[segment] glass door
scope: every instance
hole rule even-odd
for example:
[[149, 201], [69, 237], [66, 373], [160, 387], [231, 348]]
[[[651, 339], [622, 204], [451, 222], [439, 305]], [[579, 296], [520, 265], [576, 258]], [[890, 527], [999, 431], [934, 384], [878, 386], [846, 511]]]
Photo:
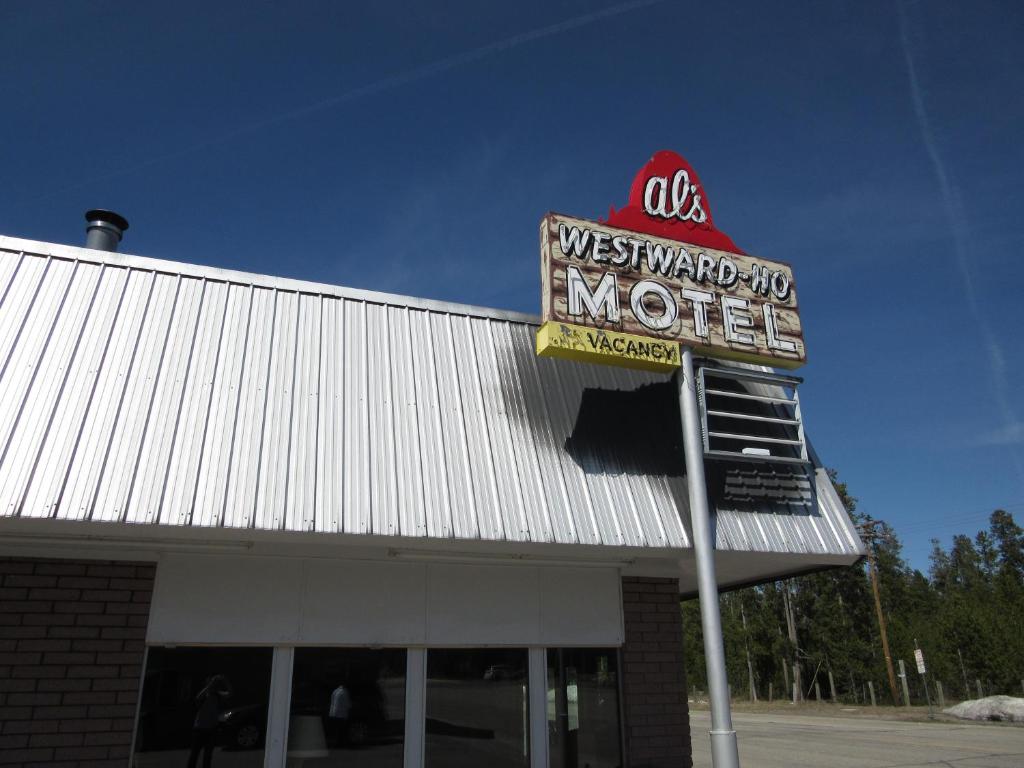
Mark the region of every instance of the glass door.
[[147, 653], [132, 765], [138, 768], [220, 768], [263, 768], [272, 657], [272, 648], [220, 647], [150, 647]]
[[549, 768], [619, 768], [622, 763], [618, 687], [617, 650], [608, 648], [559, 648], [547, 650], [547, 715], [549, 739]]
[[304, 765], [310, 768], [401, 768], [403, 764], [406, 686], [406, 651], [401, 649], [327, 648], [295, 648], [288, 727], [287, 757], [289, 765]]
[[425, 768], [530, 768], [528, 688], [528, 656], [525, 648], [479, 648], [475, 649], [428, 649], [425, 700]]

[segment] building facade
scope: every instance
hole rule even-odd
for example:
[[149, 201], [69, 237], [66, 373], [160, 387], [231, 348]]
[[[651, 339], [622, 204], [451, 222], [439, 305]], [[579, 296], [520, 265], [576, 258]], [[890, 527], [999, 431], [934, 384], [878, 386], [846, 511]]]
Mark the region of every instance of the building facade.
[[[535, 317], [0, 236], [0, 765], [239, 766], [675, 766], [689, 764], [689, 738], [678, 600], [696, 591], [684, 468], [669, 376], [538, 358], [534, 353]], [[724, 465], [710, 475], [719, 580], [725, 587], [854, 562], [863, 554], [859, 540], [819, 460], [804, 467]]]

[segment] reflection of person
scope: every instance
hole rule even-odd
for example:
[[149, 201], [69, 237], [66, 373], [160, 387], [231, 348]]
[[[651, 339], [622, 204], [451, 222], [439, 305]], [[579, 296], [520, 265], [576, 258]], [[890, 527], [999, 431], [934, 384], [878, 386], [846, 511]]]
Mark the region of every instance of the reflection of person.
[[231, 695], [232, 690], [229, 680], [222, 673], [209, 678], [206, 684], [196, 697], [197, 713], [194, 720], [192, 742], [187, 768], [195, 768], [200, 752], [203, 752], [203, 768], [210, 768], [221, 707], [221, 701]]
[[328, 714], [329, 718], [329, 729], [335, 743], [339, 743], [343, 740], [346, 730], [346, 725], [350, 715], [352, 706], [351, 697], [347, 688], [340, 683], [331, 694]]

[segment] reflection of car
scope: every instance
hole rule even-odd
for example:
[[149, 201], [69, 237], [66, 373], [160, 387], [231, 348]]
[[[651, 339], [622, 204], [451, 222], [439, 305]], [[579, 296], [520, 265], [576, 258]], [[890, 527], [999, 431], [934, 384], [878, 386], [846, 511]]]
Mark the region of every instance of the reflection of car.
[[508, 680], [512, 680], [517, 679], [521, 676], [520, 672], [510, 665], [506, 664], [496, 664], [488, 667], [483, 674], [483, 679], [491, 681]]
[[262, 746], [264, 735], [264, 727], [267, 720], [267, 704], [251, 704], [231, 707], [220, 714], [218, 718], [221, 724], [220, 744], [229, 749], [255, 749]]

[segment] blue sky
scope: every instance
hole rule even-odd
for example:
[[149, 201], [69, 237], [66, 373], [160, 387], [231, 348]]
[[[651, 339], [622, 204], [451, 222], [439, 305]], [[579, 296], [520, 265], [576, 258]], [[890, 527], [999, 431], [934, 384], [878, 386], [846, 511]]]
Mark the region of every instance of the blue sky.
[[547, 2], [493, 3], [123, 3], [97, 2], [6, 2], [0, 10], [0, 92], [2, 99], [0, 233], [49, 241], [82, 243], [84, 209], [109, 206], [132, 222], [123, 250], [151, 256], [532, 312], [540, 310], [537, 222], [549, 209], [593, 219], [624, 203], [633, 174], [658, 148], [680, 151], [701, 174], [718, 225], [749, 253], [792, 263], [797, 278], [809, 356], [802, 396], [809, 432], [825, 462], [839, 469], [866, 511], [897, 526], [914, 566], [927, 567], [928, 538], [975, 531], [998, 505], [1024, 519], [1024, 348], [1018, 328], [1024, 301], [1024, 141], [1024, 8], [1012, 2], [822, 3]]

